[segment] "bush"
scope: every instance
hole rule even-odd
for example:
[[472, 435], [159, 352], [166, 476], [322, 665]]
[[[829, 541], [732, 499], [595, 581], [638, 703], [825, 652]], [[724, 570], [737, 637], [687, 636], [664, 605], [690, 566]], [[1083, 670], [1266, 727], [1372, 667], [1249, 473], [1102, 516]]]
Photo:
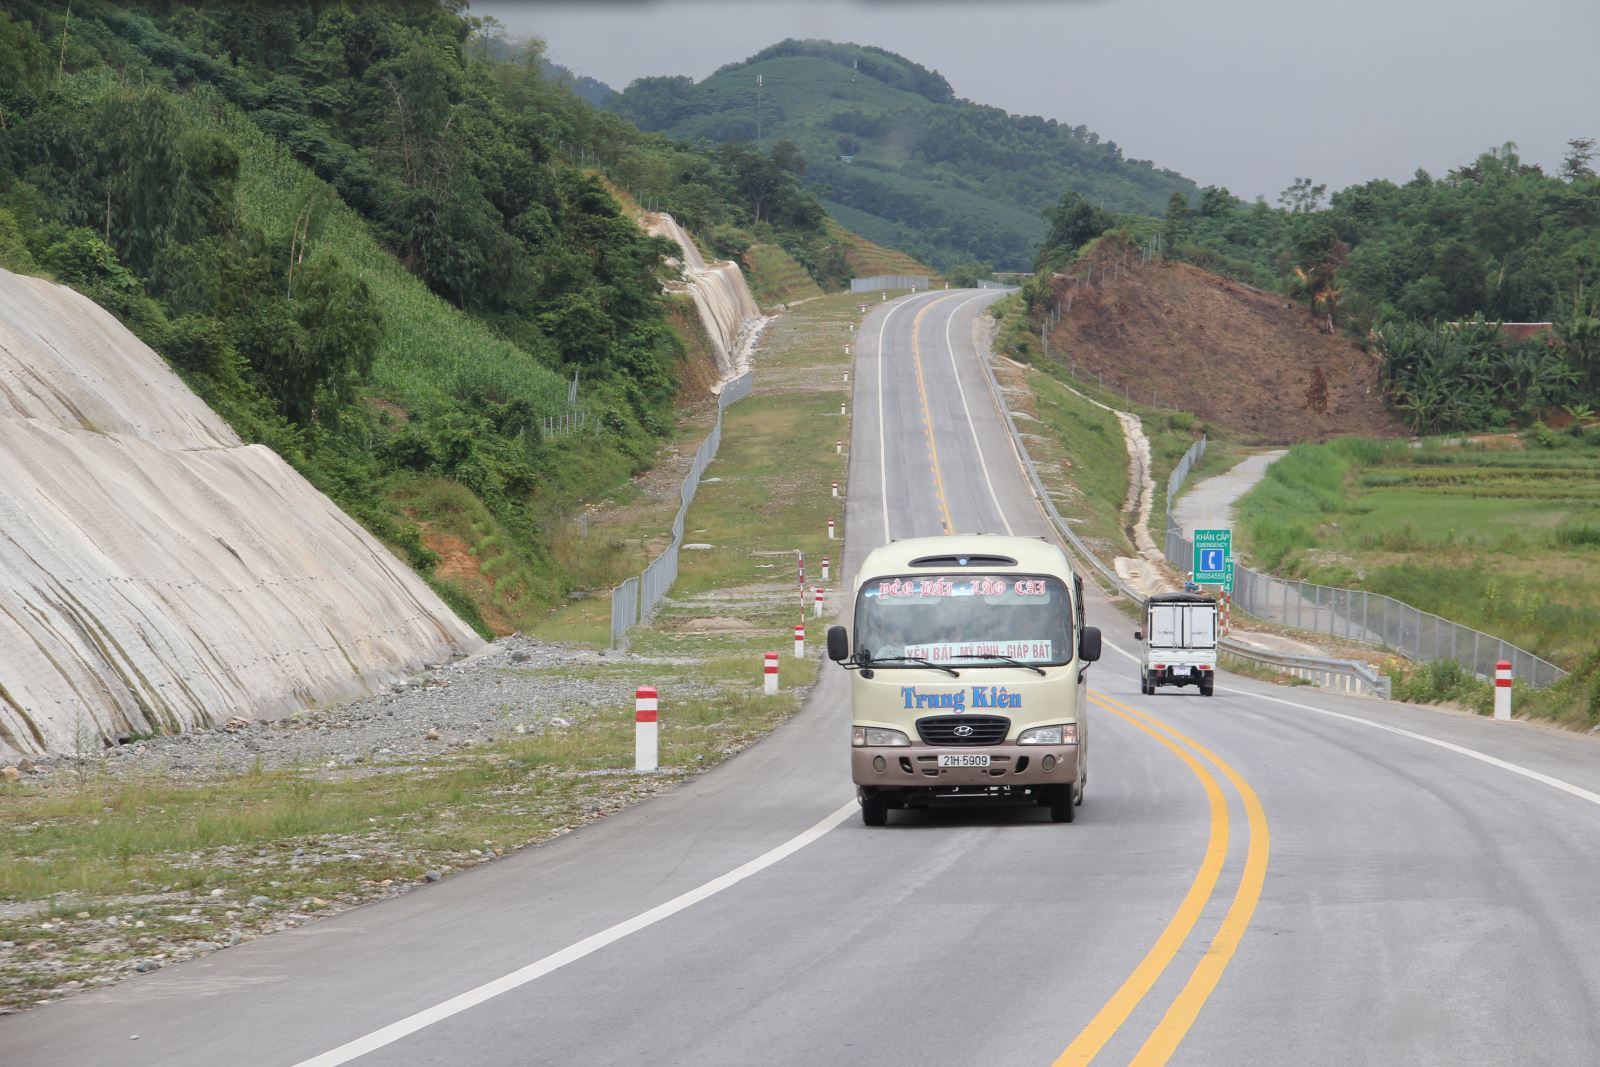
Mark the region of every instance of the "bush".
[[1542, 421], [1536, 421], [1520, 436], [1526, 446], [1547, 449], [1555, 448], [1557, 443], [1555, 435]]
[[1492, 684], [1478, 679], [1474, 674], [1453, 660], [1438, 660], [1429, 663], [1399, 666], [1391, 672], [1394, 699], [1406, 702], [1430, 704], [1454, 701], [1483, 715], [1492, 708]]

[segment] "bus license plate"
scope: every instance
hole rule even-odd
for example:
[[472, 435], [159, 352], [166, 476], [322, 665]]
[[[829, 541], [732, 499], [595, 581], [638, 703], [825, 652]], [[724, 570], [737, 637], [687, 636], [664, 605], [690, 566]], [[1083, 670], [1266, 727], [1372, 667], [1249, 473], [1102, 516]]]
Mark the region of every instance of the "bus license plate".
[[938, 758], [938, 767], [943, 768], [986, 768], [990, 766], [990, 756], [986, 754], [940, 754]]

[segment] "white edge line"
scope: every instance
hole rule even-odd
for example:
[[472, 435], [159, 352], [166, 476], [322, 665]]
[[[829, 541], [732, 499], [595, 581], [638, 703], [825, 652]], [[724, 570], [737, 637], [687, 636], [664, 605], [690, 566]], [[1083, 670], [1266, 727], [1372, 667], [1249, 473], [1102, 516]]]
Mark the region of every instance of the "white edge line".
[[876, 347], [877, 379], [876, 390], [879, 454], [880, 489], [881, 493], [884, 543], [888, 544], [892, 539], [890, 532], [886, 456], [883, 379], [884, 354], [883, 349], [885, 331], [889, 320], [904, 304], [898, 301], [885, 313], [881, 323]]
[[312, 1058], [300, 1062], [296, 1067], [336, 1067], [383, 1047], [420, 1030], [530, 982], [692, 906], [777, 863], [827, 834], [859, 808], [854, 798], [806, 830], [739, 867], [636, 916], [623, 921], [519, 969]]
[[[1274, 696], [1226, 686], [1218, 689], [1236, 695], [1274, 703], [1357, 724], [1434, 746], [1548, 786], [1596, 805], [1600, 805], [1600, 794], [1583, 788], [1566, 781], [1461, 745], [1359, 716], [1316, 707]], [[1106, 641], [1108, 646], [1135, 662], [1140, 662], [1139, 658], [1112, 642]]]
[[1419, 733], [1353, 715], [1320, 708], [1273, 696], [1226, 687], [1227, 691], [1241, 695], [1275, 703], [1358, 724], [1431, 745], [1535, 781], [1596, 805], [1600, 805], [1600, 794], [1520, 765], [1488, 755], [1480, 751]]
[[[960, 379], [960, 369], [957, 364], [950, 332], [956, 314], [968, 304], [987, 297], [987, 293], [961, 302], [946, 319], [945, 341], [961, 404], [989, 494], [1007, 534], [1013, 535], [1014, 531], [999, 501], [984, 454], [983, 448], [977, 434], [963, 384]], [[976, 358], [984, 358], [982, 354], [975, 351]]]

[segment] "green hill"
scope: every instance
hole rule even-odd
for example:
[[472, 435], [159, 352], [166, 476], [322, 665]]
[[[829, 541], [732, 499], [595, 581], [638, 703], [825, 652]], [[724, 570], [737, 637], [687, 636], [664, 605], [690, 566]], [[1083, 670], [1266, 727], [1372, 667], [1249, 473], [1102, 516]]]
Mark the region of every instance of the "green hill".
[[1023, 117], [958, 98], [938, 73], [879, 48], [819, 41], [788, 40], [719, 70], [699, 84], [685, 77], [640, 78], [605, 104], [645, 130], [660, 131], [680, 140], [794, 142], [805, 158], [807, 180], [836, 216], [869, 239], [897, 246], [943, 267], [964, 260], [983, 260], [1003, 269], [1027, 269], [1047, 227], [1040, 214], [1070, 188], [1108, 211], [1161, 215], [1172, 193], [1195, 194], [1194, 182], [1148, 161], [1125, 159], [1119, 146], [1091, 131], [1035, 116]]
[[507, 47], [448, 4], [315, 5], [13, 0], [0, 15], [0, 268], [55, 277], [105, 306], [165, 358], [246, 440], [267, 444], [420, 569], [480, 630], [525, 628], [570, 590], [610, 584], [612, 555], [567, 547], [562, 530], [577, 503], [615, 490], [649, 465], [703, 376], [681, 308], [661, 291], [673, 245], [642, 233], [611, 192], [670, 211], [702, 237], [779, 246], [800, 270], [835, 283], [849, 275], [817, 201], [778, 160], [728, 144], [710, 152], [642, 132], [539, 72], [540, 45]]

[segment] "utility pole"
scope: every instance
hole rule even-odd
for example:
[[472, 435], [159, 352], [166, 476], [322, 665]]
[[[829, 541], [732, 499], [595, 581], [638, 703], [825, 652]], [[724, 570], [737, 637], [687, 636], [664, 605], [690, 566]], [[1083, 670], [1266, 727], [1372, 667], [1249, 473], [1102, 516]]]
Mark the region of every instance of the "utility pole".
[[761, 132], [762, 128], [761, 124], [762, 114], [761, 102], [763, 82], [763, 75], [758, 74], [757, 79], [757, 85], [758, 89], [757, 98], [757, 136], [756, 140], [758, 144], [761, 140]]

